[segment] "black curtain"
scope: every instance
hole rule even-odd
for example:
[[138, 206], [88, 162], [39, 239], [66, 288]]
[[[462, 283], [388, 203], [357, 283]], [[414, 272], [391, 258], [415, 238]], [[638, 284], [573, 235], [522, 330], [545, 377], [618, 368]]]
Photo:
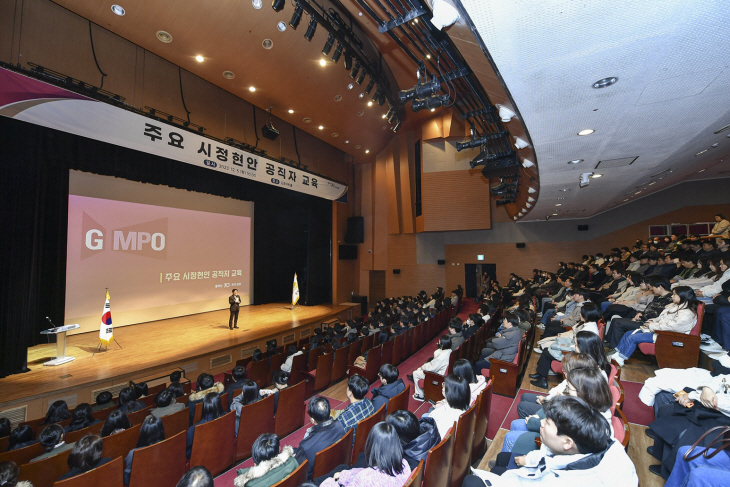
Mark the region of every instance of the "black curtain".
[[49, 326], [46, 315], [58, 326], [63, 323], [65, 300], [66, 243], [68, 200], [68, 170], [73, 169], [254, 202], [254, 271], [253, 280], [254, 304], [288, 301], [291, 297], [291, 282], [294, 272], [298, 272], [302, 304], [313, 305], [331, 302], [331, 201], [302, 194], [85, 138], [6, 118], [0, 116], [0, 192], [2, 196], [2, 224], [0, 282], [0, 377], [26, 370], [26, 348], [46, 340], [38, 333]]

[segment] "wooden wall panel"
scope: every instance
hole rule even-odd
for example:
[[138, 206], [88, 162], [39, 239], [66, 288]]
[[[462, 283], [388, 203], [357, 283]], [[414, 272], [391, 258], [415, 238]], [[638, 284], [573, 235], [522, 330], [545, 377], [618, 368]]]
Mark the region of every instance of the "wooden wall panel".
[[373, 211], [372, 227], [373, 233], [373, 242], [372, 246], [373, 262], [372, 270], [383, 270], [387, 269], [388, 263], [388, 203], [389, 205], [387, 185], [388, 175], [386, 168], [386, 163], [387, 157], [379, 154], [373, 171], [373, 187], [372, 191]]
[[[432, 264], [416, 264], [416, 234], [403, 234], [399, 235], [390, 235], [388, 239], [388, 269], [386, 273], [386, 296], [415, 295], [421, 290], [425, 290], [430, 293], [437, 286], [445, 287], [445, 279], [444, 266]], [[392, 269], [400, 269], [400, 274], [393, 274]]]
[[399, 211], [399, 193], [398, 189], [399, 183], [399, 173], [398, 169], [399, 161], [397, 153], [398, 143], [397, 138], [394, 138], [387, 147], [385, 159], [387, 199], [387, 228], [389, 234], [397, 234], [401, 232], [401, 227]]
[[415, 233], [415, 183], [414, 179], [415, 163], [415, 157], [414, 140], [412, 132], [407, 132], [398, 136], [400, 144], [399, 150], [400, 204], [400, 213], [403, 233]]
[[472, 171], [457, 171], [422, 173], [422, 196], [425, 231], [479, 230], [491, 228], [491, 221], [489, 199], [489, 181], [482, 176], [478, 170]]

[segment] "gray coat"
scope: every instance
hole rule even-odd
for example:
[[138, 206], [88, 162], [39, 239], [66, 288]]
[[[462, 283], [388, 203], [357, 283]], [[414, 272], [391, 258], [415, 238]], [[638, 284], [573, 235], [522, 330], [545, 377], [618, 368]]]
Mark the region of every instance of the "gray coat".
[[459, 333], [453, 334], [454, 335], [450, 334], [446, 335], [451, 339], [451, 350], [454, 351], [462, 344], [464, 343], [465, 339], [460, 331]]
[[487, 358], [487, 360], [494, 359], [510, 362], [513, 361], [518, 351], [520, 339], [523, 337], [524, 331], [517, 327], [513, 327], [506, 329], [501, 333], [502, 337], [496, 337], [492, 339], [492, 347], [497, 350]]

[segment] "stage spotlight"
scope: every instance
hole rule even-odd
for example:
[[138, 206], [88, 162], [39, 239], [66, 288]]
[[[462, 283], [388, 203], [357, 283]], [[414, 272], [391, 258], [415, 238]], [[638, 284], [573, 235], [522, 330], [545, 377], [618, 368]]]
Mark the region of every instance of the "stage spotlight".
[[401, 104], [411, 100], [424, 98], [430, 95], [434, 95], [440, 91], [441, 89], [440, 83], [434, 77], [432, 81], [428, 81], [424, 83], [419, 83], [412, 89], [400, 91], [398, 94]]
[[[345, 50], [344, 57], [344, 66], [346, 70], [352, 70], [353, 68], [353, 59], [352, 54], [348, 51], [350, 50]], [[350, 77], [353, 79], [356, 77], [352, 75], [352, 71]], [[357, 71], [355, 71], [355, 75], [357, 75]], [[359, 62], [358, 64], [358, 71], [359, 69]]]
[[392, 123], [392, 121], [394, 118], [396, 114], [396, 112], [395, 108], [391, 106], [390, 108], [389, 106], [389, 110], [386, 115], [386, 118], [389, 123]]
[[529, 146], [528, 142], [518, 137], [515, 137], [515, 142], [514, 144], [517, 149], [521, 149], [525, 148]]
[[[369, 82], [366, 86], [365, 93], [369, 94], [373, 87], [375, 83], [375, 79], [372, 75], [371, 78]], [[364, 81], [365, 74], [366, 74], [365, 70], [363, 70], [357, 80], [358, 84], [362, 84], [361, 77]]]
[[514, 203], [515, 200], [513, 199], [501, 199], [496, 201], [496, 206], [503, 206], [509, 204]]
[[297, 3], [293, 14], [289, 23], [290, 27], [294, 30], [296, 30], [301, 20], [303, 12], [303, 7], [301, 4]]
[[478, 147], [482, 145], [487, 142], [487, 137], [483, 135], [483, 136], [473, 138], [469, 140], [462, 142], [457, 142], [456, 145], [457, 153], [465, 149], [469, 149]]
[[381, 106], [383, 106], [387, 100], [385, 94], [381, 93], [380, 98], [379, 96], [378, 104]]
[[417, 112], [423, 109], [433, 109], [442, 107], [449, 97], [440, 97], [435, 95], [429, 96], [431, 97], [421, 99], [413, 100], [411, 105], [412, 111]]
[[[358, 76], [361, 67], [361, 63], [357, 62], [350, 72], [350, 75], [351, 79], [356, 79]], [[345, 60], [347, 61], [347, 54]], [[346, 67], [347, 69], [347, 64]]]
[[379, 100], [380, 96], [380, 86], [378, 86], [375, 93], [372, 98], [373, 103], [374, 102], [376, 102]]
[[286, 1], [287, 0], [273, 0], [272, 3], [272, 9], [277, 12], [280, 12], [284, 8]]
[[336, 63], [338, 62], [342, 54], [344, 47], [344, 45], [338, 41], [337, 47], [336, 47], [335, 51], [332, 56], [332, 60], [335, 64]]
[[306, 31], [304, 35], [304, 38], [308, 41], [312, 42], [311, 41], [315, 33], [317, 26], [317, 20], [316, 18], [312, 16], [309, 23]]
[[392, 130], [396, 134], [399, 129], [401, 125], [401, 121], [398, 119], [396, 119], [396, 122]]
[[329, 33], [325, 44], [322, 50], [322, 54], [328, 57], [330, 53], [334, 44], [335, 39], [332, 33]]

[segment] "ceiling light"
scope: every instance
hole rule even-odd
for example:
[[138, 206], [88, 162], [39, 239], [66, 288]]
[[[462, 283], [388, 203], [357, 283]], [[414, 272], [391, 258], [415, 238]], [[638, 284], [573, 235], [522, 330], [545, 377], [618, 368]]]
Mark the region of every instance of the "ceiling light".
[[156, 32], [156, 36], [161, 42], [166, 43], [171, 43], [173, 39], [171, 35], [167, 32], [162, 30]]
[[401, 126], [401, 121], [398, 119], [396, 119], [396, 122], [392, 129], [393, 132], [396, 133], [398, 133], [397, 132]]
[[[364, 93], [367, 94], [369, 94], [374, 86], [375, 84], [375, 80], [371, 75], [371, 78], [365, 89]], [[361, 75], [362, 76], [364, 75], [365, 71], [363, 71]]]
[[452, 25], [459, 20], [459, 14], [455, 7], [443, 0], [433, 0], [432, 11], [433, 9], [433, 15], [431, 19], [431, 22], [437, 30], [441, 30]]
[[569, 161], [568, 160], [568, 164], [578, 164], [584, 161], [583, 159], [577, 159]]
[[431, 55], [429, 54], [427, 54], [426, 57], [427, 59], [431, 59]]
[[369, 106], [369, 107], [373, 105], [373, 102], [372, 101], [368, 101], [367, 105]]
[[386, 118], [386, 114], [383, 114], [381, 118], [384, 119]]
[[342, 100], [342, 96], [338, 94], [338, 95], [335, 96], [334, 99], [336, 102], [340, 102]]
[[360, 117], [362, 117], [364, 113], [363, 109], [362, 111], [361, 109], [358, 113], [357, 111], [357, 116]]
[[348, 90], [352, 90], [354, 87], [355, 86], [351, 83], [347, 85]]
[[330, 135], [335, 138], [339, 137], [339, 133], [335, 132]]
[[365, 152], [366, 154], [370, 152], [368, 148], [366, 151], [365, 149]]
[[698, 156], [708, 151], [707, 150], [706, 148], [705, 150], [701, 151], [696, 154], [696, 156]]
[[[432, 95], [422, 99], [417, 99], [412, 101], [411, 105], [411, 109], [415, 112], [422, 110], [427, 108], [433, 111], [437, 108], [441, 107], [447, 100], [437, 95]], [[379, 92], [375, 94], [379, 97]]]
[[262, 43], [262, 45], [266, 50], [271, 49], [273, 46], [273, 41], [270, 39], [264, 39]]
[[618, 77], [609, 77], [598, 80], [591, 85], [595, 89], [605, 88], [614, 84], [618, 81]]
[[533, 194], [537, 192], [535, 188], [531, 187], [528, 188], [528, 193]]
[[289, 109], [288, 112], [288, 113], [293, 114], [294, 112], [294, 110], [293, 109]]
[[642, 191], [638, 191], [633, 194], [637, 195], [640, 194]]
[[430, 111], [431, 112], [435, 112], [435, 108], [431, 108]]
[[532, 197], [528, 197], [527, 201], [531, 203], [534, 203], [535, 201], [536, 200]]
[[252, 4], [253, 8], [257, 9], [261, 9], [262, 7], [262, 0], [252, 0]]
[[[344, 57], [344, 66], [346, 70], [352, 70], [353, 66], [353, 59], [352, 54], [348, 51], [350, 50], [345, 50]], [[351, 71], [351, 76], [354, 80], [354, 77]]]
[[335, 51], [332, 56], [332, 62], [337, 63], [341, 57], [344, 46], [343, 44], [338, 41], [337, 48], [336, 46]]
[[524, 166], [522, 167], [529, 168], [535, 166], [535, 165], [532, 161], [525, 159], [524, 158], [522, 165]]
[[345, 144], [349, 144], [350, 141], [349, 140], [345, 140], [344, 142]]
[[529, 203], [525, 203], [525, 205], [527, 208], [531, 208], [533, 205]]
[[309, 23], [306, 31], [304, 35], [304, 38], [308, 41], [312, 42], [311, 41], [315, 33], [317, 26], [317, 19], [313, 16], [312, 16]]
[[257, 89], [253, 86], [250, 86], [249, 89], [250, 92], [255, 92], [256, 90]]
[[319, 64], [324, 67], [327, 63], [325, 59], [320, 59]]
[[118, 5], [115, 4], [111, 6], [111, 9], [113, 13], [119, 16], [124, 16], [125, 14], [126, 13], [124, 8]]
[[558, 213], [553, 213], [552, 216], [558, 216]]
[[361, 99], [364, 98], [365, 94], [366, 93], [361, 93], [357, 96]]
[[594, 174], [591, 172], [581, 173], [579, 180], [579, 187], [582, 187], [581, 188], [585, 187], [589, 184], [590, 180], [590, 177]]
[[656, 184], [656, 181], [654, 181], [650, 183], [647, 185], [652, 185]]
[[229, 71], [224, 71], [222, 74], [225, 79], [233, 79], [235, 78], [235, 74], [233, 72]]
[[321, 125], [317, 128], [320, 130], [323, 130], [324, 127]]
[[285, 22], [281, 21], [280, 20], [277, 24], [277, 27], [280, 32], [284, 32], [286, 30], [287, 26]]
[[303, 119], [304, 123], [311, 123], [311, 121], [312, 121], [310, 117], [306, 117]]
[[707, 169], [702, 169], [697, 172], [700, 173], [701, 173], [705, 171]]
[[563, 205], [560, 203], [555, 204], [556, 207], [559, 207]]
[[584, 129], [586, 130], [582, 130], [576, 135], [583, 136], [592, 134], [596, 131], [593, 129]]
[[713, 148], [717, 148], [719, 145], [719, 143], [714, 143], [710, 146]]
[[355, 147], [355, 149], [360, 149], [361, 147], [360, 143], [359, 145], [358, 143]]
[[293, 14], [289, 23], [290, 27], [295, 30], [296, 30], [301, 20], [303, 12], [303, 6], [299, 3], [297, 3]]
[[518, 137], [515, 137], [515, 142], [514, 144], [517, 149], [522, 149], [528, 147], [529, 145], [526, 141]]
[[204, 61], [204, 57], [200, 55], [198, 55], [195, 57], [196, 61], [197, 61], [201, 63]]
[[273, 0], [272, 3], [272, 9], [277, 12], [280, 12], [284, 8], [286, 1], [287, 0]]
[[503, 105], [499, 107], [499, 116], [502, 122], [506, 123], [510, 121], [516, 114], [508, 108]]
[[603, 176], [602, 174], [594, 174], [590, 177], [593, 179], [599, 178]]
[[325, 56], [329, 56], [330, 53], [335, 41], [334, 35], [331, 33], [329, 33], [325, 44], [321, 52]]

